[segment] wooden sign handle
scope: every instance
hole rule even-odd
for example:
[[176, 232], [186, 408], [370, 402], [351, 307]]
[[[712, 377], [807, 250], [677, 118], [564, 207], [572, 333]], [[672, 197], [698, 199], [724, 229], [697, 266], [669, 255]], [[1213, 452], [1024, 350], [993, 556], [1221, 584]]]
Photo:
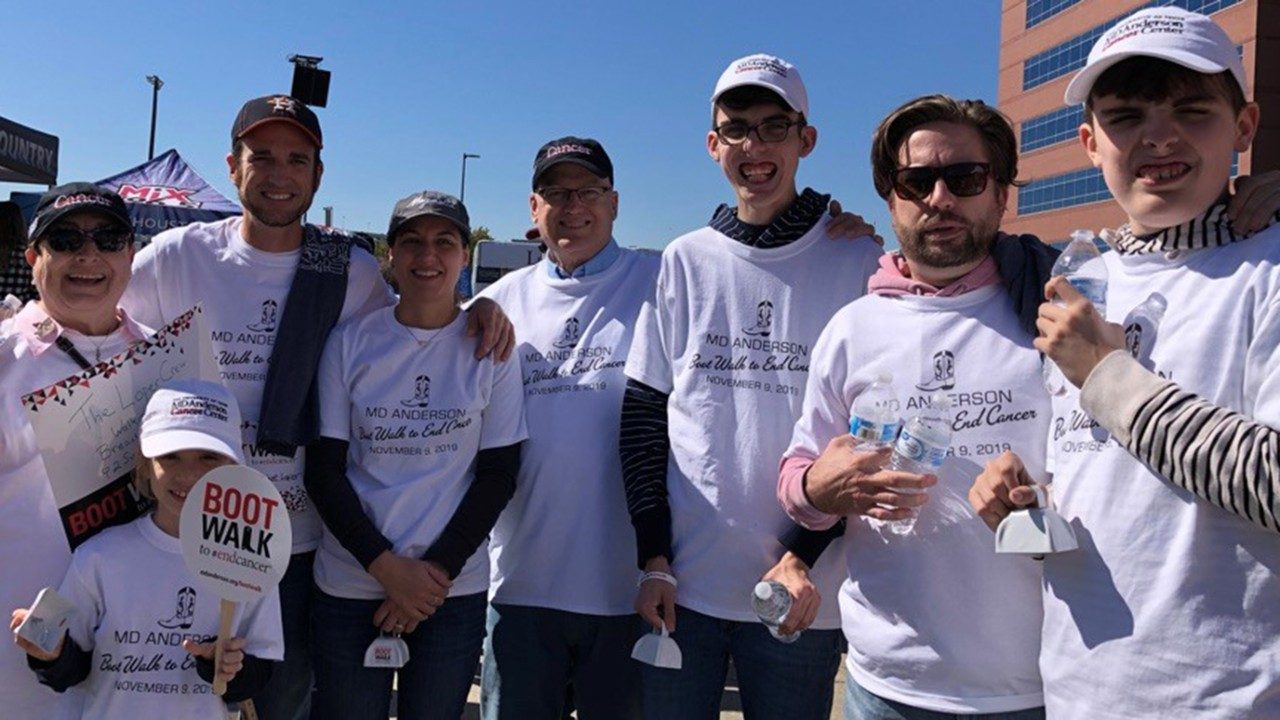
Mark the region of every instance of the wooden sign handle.
[[220, 606], [219, 630], [215, 648], [214, 665], [214, 680], [212, 688], [215, 695], [222, 696], [226, 691], [227, 683], [219, 675], [223, 654], [223, 644], [230, 635], [232, 622], [236, 606], [235, 602], [225, 599], [221, 599]]

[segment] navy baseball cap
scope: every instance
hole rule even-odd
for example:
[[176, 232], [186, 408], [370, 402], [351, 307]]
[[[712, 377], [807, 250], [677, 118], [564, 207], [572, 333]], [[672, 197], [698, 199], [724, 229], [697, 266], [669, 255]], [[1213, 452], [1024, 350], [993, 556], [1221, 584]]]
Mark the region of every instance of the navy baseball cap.
[[533, 189], [537, 190], [539, 178], [554, 166], [566, 162], [576, 164], [585, 168], [593, 174], [613, 184], [613, 166], [609, 157], [600, 143], [594, 139], [568, 136], [548, 142], [541, 147], [535, 157], [532, 184]]
[[28, 233], [31, 243], [35, 243], [37, 239], [59, 220], [74, 213], [89, 211], [98, 213], [116, 222], [127, 232], [133, 233], [133, 225], [126, 204], [117, 193], [89, 182], [72, 182], [54, 188], [45, 193], [38, 202], [33, 220]]

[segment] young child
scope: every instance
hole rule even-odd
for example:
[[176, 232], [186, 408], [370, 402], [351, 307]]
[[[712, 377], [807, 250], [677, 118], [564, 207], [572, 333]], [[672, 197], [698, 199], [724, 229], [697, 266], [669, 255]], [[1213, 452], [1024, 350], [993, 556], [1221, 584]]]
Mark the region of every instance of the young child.
[[[178, 536], [180, 512], [190, 490], [208, 470], [241, 462], [240, 414], [233, 396], [218, 383], [181, 379], [158, 388], [148, 403], [140, 431], [140, 455], [135, 479], [141, 492], [154, 500], [154, 511], [130, 524], [106, 530], [75, 550], [68, 573], [57, 592], [76, 606], [67, 635], [52, 656], [22, 638], [18, 639], [40, 681], [61, 692], [74, 686], [84, 696], [83, 718], [135, 720], [139, 718], [222, 718], [224, 702], [251, 697], [269, 679], [273, 662], [283, 657], [278, 596], [274, 589], [260, 601], [239, 604], [232, 626], [234, 637], [226, 641], [218, 676], [227, 681], [227, 693], [220, 698], [211, 694], [220, 599], [201, 587], [185, 565]], [[14, 610], [11, 628], [26, 618], [27, 610]]]
[[[1134, 13], [1102, 36], [1067, 91], [1066, 102], [1086, 104], [1080, 138], [1130, 222], [1106, 237], [1115, 251], [1103, 255], [1109, 277], [1104, 317], [1062, 278], [1050, 280], [1045, 293], [1068, 304], [1041, 306], [1037, 344], [1081, 391], [1055, 400], [1050, 443], [1057, 508], [1076, 528], [1080, 550], [1046, 558], [1041, 668], [1049, 717], [1280, 717], [1280, 539], [1277, 522], [1280, 508], [1280, 314], [1280, 224], [1245, 239], [1224, 215], [1233, 155], [1248, 150], [1259, 125], [1258, 105], [1247, 102], [1243, 67], [1234, 42], [1208, 17], [1173, 8], [1154, 8]], [[978, 482], [1000, 480], [990, 472]]]

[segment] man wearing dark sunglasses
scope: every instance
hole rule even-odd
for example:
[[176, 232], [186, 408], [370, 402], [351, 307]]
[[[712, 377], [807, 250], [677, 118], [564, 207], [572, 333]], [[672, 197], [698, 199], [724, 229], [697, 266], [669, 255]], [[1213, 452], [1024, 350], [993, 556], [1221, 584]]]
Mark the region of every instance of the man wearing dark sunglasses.
[[[1029, 475], [1042, 482], [1050, 400], [1040, 381], [1040, 360], [1031, 343], [1035, 331], [1020, 320], [992, 251], [1016, 170], [1016, 137], [1007, 119], [984, 103], [930, 95], [900, 106], [878, 126], [871, 148], [876, 191], [886, 200], [902, 250], [882, 256], [866, 295], [838, 312], [815, 345], [804, 405], [779, 477], [778, 495], [792, 518], [817, 531], [847, 517], [846, 574], [852, 580], [841, 588], [842, 627], [849, 643], [844, 717], [877, 720], [961, 715], [1026, 720], [1045, 716], [1038, 672], [1040, 567], [1028, 557], [993, 554], [991, 535], [967, 503], [968, 489], [983, 467], [1010, 447], [1021, 449]], [[889, 448], [869, 450], [848, 433], [854, 400], [883, 372], [891, 372], [904, 418], [929, 404], [941, 378], [953, 403], [954, 431], [948, 455], [926, 495], [900, 495], [897, 473], [885, 469]], [[916, 515], [914, 533], [897, 536], [882, 521]]]

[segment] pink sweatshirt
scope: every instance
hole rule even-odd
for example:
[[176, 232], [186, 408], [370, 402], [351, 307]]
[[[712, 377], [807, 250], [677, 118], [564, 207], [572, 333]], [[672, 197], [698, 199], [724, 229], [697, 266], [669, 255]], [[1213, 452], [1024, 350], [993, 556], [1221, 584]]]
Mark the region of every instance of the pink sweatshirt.
[[[874, 294], [888, 296], [917, 295], [928, 296], [955, 296], [998, 283], [1000, 278], [994, 258], [988, 257], [974, 269], [954, 282], [940, 289], [910, 277], [908, 268], [900, 253], [886, 253], [880, 257], [880, 269], [870, 278], [868, 291]], [[787, 514], [801, 526], [814, 530], [825, 530], [836, 524], [841, 516], [826, 513], [813, 506], [804, 489], [804, 476], [817, 458], [784, 455], [780, 468], [777, 495]]]

